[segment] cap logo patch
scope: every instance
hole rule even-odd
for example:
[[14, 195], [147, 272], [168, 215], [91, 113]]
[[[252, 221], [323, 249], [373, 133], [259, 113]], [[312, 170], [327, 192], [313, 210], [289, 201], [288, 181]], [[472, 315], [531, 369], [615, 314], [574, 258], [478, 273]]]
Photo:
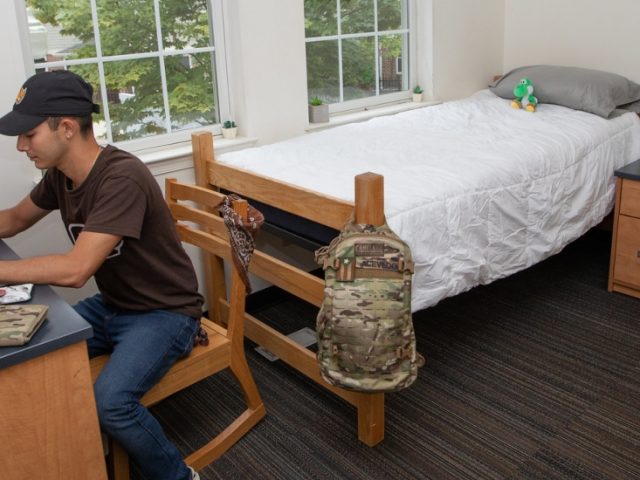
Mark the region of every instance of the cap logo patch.
[[15, 104], [20, 104], [24, 98], [26, 94], [27, 89], [25, 87], [21, 87], [17, 95], [15, 100]]

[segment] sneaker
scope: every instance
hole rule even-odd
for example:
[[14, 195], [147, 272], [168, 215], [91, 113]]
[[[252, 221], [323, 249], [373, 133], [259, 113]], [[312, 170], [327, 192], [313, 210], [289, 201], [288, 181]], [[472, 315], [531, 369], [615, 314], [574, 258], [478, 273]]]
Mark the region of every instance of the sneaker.
[[200, 476], [199, 475], [193, 468], [188, 466], [189, 471], [190, 469], [191, 475], [191, 479], [194, 480], [200, 480]]

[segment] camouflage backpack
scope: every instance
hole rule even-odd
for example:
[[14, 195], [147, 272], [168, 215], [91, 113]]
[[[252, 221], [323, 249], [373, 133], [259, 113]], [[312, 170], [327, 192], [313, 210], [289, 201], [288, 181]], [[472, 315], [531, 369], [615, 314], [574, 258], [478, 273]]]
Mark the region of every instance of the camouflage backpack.
[[316, 250], [316, 262], [323, 267], [325, 275], [325, 289], [324, 300], [317, 318], [318, 360], [323, 378], [329, 383], [351, 390], [373, 392], [387, 392], [409, 387], [417, 377], [417, 368], [423, 359], [417, 352], [411, 314], [411, 283], [413, 264], [409, 247], [384, 222], [382, 226], [361, 225], [350, 222], [329, 246]]

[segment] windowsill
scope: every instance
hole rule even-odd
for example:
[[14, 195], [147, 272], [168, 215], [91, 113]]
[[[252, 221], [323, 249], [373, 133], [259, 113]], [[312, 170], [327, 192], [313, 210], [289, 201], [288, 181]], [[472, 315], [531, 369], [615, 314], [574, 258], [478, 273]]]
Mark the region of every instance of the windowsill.
[[[147, 164], [154, 175], [158, 175], [192, 168], [193, 164], [191, 142], [187, 141], [159, 147], [135, 150], [130, 151]], [[332, 115], [328, 123], [310, 124], [306, 127], [307, 132], [317, 131], [345, 124], [364, 121], [375, 117], [393, 114], [440, 104], [440, 101], [430, 101], [426, 102], [403, 102], [352, 112], [340, 113]], [[238, 137], [234, 139], [225, 139], [220, 136], [215, 136], [215, 153], [223, 153], [253, 146], [257, 143], [257, 137]]]
[[309, 132], [321, 130], [334, 127], [345, 124], [364, 121], [375, 117], [393, 114], [420, 108], [436, 105], [441, 103], [441, 101], [428, 101], [426, 102], [405, 102], [371, 108], [354, 112], [338, 113], [331, 115], [329, 122], [319, 123], [310, 123], [306, 129]]
[[[130, 150], [130, 152], [142, 160], [149, 168], [154, 175], [160, 175], [193, 168], [192, 149], [191, 141], [187, 141], [164, 146], [160, 147], [136, 150]], [[257, 141], [257, 137], [238, 137], [234, 139], [225, 139], [220, 136], [215, 136], [214, 139], [215, 150], [216, 154], [236, 150], [254, 145]]]

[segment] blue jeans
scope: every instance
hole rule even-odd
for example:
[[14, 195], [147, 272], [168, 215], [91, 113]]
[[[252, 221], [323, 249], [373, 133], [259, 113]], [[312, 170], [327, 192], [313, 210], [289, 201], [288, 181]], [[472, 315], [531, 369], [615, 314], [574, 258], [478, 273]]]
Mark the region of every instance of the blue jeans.
[[121, 310], [106, 304], [99, 294], [79, 302], [74, 309], [92, 325], [94, 336], [88, 340], [89, 357], [110, 353], [111, 357], [94, 384], [94, 389], [99, 420], [102, 429], [120, 444], [149, 480], [191, 480], [191, 476], [179, 451], [166, 437], [159, 423], [140, 402], [141, 397], [158, 382], [176, 361], [191, 352], [197, 321], [191, 317], [162, 310], [139, 312]]

